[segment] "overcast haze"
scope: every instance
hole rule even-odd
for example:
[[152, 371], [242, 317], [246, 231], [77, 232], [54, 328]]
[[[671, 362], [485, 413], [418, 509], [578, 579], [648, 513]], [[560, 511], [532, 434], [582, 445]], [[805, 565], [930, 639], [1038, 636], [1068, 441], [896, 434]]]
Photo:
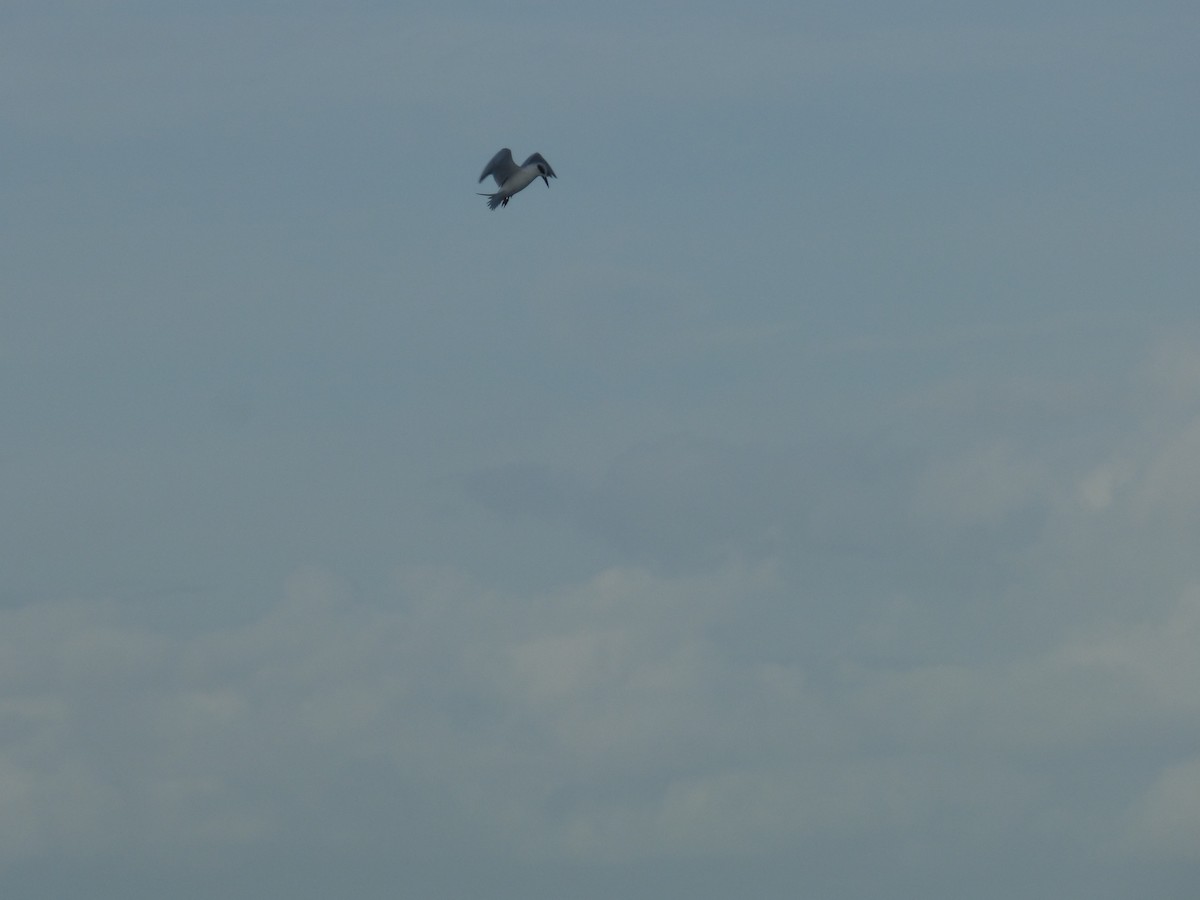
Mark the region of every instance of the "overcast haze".
[[[0, 12], [0, 893], [11, 898], [490, 898], [512, 900], [695, 898], [1189, 898], [1200, 884], [1200, 61], [1200, 10], [1191, 2], [460, 3], [5, 0]], [[559, 175], [490, 213], [475, 178], [500, 147], [544, 155]]]

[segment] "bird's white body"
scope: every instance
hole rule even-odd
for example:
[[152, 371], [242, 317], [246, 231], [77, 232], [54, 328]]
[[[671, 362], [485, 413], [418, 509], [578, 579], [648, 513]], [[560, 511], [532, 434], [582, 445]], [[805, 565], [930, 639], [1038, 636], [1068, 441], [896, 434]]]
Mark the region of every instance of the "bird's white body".
[[523, 166], [500, 185], [500, 191], [511, 197], [536, 180], [540, 174], [536, 166]]
[[480, 183], [489, 175], [493, 176], [499, 188], [496, 193], [479, 195], [489, 197], [488, 207], [493, 210], [500, 206], [506, 206], [511, 197], [522, 190], [538, 178], [542, 178], [549, 188], [549, 178], [557, 177], [547, 161], [538, 153], [532, 154], [519, 168], [515, 163], [510, 149], [504, 148], [498, 152], [486, 166], [479, 178]]

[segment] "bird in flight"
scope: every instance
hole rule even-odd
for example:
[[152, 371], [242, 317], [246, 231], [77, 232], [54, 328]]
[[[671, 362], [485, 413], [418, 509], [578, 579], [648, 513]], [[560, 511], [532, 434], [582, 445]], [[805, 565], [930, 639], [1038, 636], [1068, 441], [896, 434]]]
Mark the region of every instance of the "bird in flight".
[[520, 167], [516, 166], [510, 148], [504, 148], [497, 152], [485, 167], [479, 178], [480, 183], [489, 175], [493, 176], [499, 188], [498, 192], [478, 195], [488, 197], [488, 208], [494, 210], [500, 206], [506, 206], [511, 197], [523, 189], [540, 176], [549, 188], [549, 178], [557, 178], [556, 174], [540, 153], [535, 153], [528, 157]]

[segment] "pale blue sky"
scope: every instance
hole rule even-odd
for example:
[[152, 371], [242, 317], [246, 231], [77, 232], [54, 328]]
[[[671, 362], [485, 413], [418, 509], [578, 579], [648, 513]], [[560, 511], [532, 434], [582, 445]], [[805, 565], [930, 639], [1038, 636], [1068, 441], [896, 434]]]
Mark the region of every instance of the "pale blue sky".
[[[0, 894], [25, 898], [583, 898], [1192, 898], [1200, 873], [1200, 323], [1198, 14], [1193, 3], [483, 4], [8, 1], [0, 12], [0, 310]], [[489, 213], [475, 178], [498, 148], [544, 153], [560, 177]]]

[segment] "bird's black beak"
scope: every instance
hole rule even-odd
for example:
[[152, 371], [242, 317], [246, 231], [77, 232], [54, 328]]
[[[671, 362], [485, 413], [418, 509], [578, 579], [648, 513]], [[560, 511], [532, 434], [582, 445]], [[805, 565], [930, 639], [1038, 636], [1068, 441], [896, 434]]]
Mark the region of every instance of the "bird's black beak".
[[549, 183], [548, 178], [544, 175], [542, 175], [543, 180], [545, 183], [547, 187], [549, 187]]

